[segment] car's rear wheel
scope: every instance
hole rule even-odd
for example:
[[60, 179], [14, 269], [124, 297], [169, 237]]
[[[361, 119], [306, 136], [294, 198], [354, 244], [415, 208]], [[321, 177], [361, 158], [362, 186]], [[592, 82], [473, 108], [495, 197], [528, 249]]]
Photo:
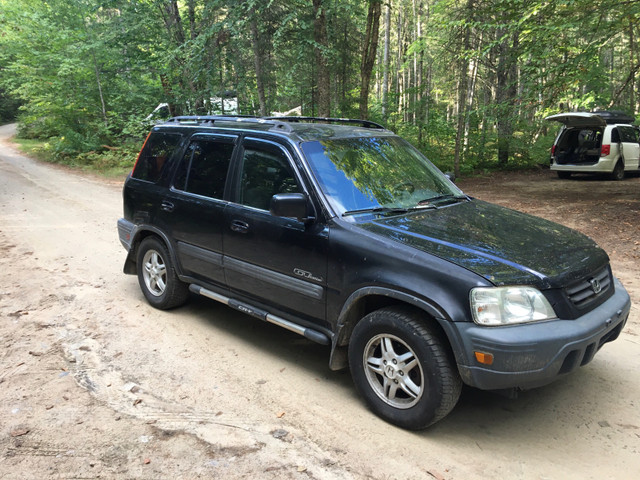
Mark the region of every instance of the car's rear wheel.
[[611, 174], [612, 181], [613, 180], [618, 181], [623, 180], [625, 176], [624, 163], [620, 160], [619, 160], [614, 168], [614, 169]]
[[137, 262], [138, 279], [142, 292], [149, 303], [157, 309], [168, 309], [176, 307], [184, 303], [188, 296], [188, 286], [179, 280], [171, 261], [169, 253], [163, 242], [155, 237], [148, 237], [142, 241], [138, 249]]
[[459, 399], [462, 383], [445, 343], [435, 331], [423, 321], [418, 312], [406, 307], [387, 307], [368, 314], [354, 328], [349, 347], [349, 363], [355, 386], [373, 412], [389, 422], [404, 428], [415, 430], [425, 428], [446, 416], [453, 408]]

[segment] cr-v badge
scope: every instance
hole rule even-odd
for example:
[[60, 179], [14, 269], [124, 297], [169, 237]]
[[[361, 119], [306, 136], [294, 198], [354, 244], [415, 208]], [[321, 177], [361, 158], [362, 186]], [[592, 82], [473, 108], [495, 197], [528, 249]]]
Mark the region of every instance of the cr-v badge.
[[301, 277], [319, 282], [322, 282], [323, 280], [324, 279], [316, 277], [311, 273], [303, 270], [299, 268], [294, 268], [294, 274]]

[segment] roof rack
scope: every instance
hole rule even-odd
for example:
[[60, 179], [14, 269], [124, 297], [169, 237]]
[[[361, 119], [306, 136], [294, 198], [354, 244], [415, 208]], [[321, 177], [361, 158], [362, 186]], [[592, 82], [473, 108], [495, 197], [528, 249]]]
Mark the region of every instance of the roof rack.
[[290, 123], [299, 123], [303, 122], [314, 123], [334, 123], [354, 125], [358, 125], [365, 128], [387, 130], [383, 126], [377, 123], [366, 120], [339, 118], [299, 116], [279, 116], [263, 117], [248, 115], [203, 115], [201, 116], [178, 116], [168, 119], [165, 123], [176, 123], [188, 125], [195, 125], [208, 124], [213, 125], [216, 121], [239, 122], [252, 122], [264, 124], [273, 124], [273, 130], [284, 130], [290, 132], [293, 130]]
[[165, 122], [170, 123], [213, 123], [216, 121], [254, 121], [258, 122], [264, 118], [248, 115], [203, 115], [201, 116], [178, 116], [170, 118]]
[[359, 125], [365, 128], [381, 129], [385, 131], [385, 127], [377, 123], [366, 120], [341, 118], [321, 117], [299, 116], [273, 116], [269, 117], [261, 117], [267, 120], [298, 123], [296, 122], [306, 122], [313, 123], [317, 122], [328, 123], [338, 123]]
[[596, 114], [602, 118], [607, 124], [615, 124], [619, 123], [626, 124], [631, 124], [635, 121], [634, 117], [624, 112], [620, 111], [609, 111], [595, 110], [590, 113]]

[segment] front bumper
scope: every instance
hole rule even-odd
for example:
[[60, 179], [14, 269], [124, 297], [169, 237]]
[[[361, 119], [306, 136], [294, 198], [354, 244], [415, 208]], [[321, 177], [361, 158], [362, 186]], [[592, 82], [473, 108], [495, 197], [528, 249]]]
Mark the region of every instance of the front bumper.
[[[626, 323], [630, 310], [630, 297], [620, 282], [615, 278], [615, 294], [604, 303], [588, 313], [574, 320], [554, 320], [545, 322], [499, 327], [482, 327], [470, 322], [458, 323], [454, 324], [467, 356], [470, 360], [469, 365], [459, 365], [460, 373], [464, 382], [471, 386], [486, 390], [517, 388], [532, 388], [551, 383], [561, 375], [569, 373], [591, 361], [597, 351], [606, 343], [616, 339]], [[475, 361], [474, 352], [491, 353], [494, 359], [492, 366], [483, 365]]]

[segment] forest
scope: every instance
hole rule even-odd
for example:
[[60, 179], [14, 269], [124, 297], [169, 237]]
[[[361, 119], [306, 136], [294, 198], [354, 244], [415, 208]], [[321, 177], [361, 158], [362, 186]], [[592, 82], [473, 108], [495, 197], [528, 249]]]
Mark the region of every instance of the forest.
[[[61, 0], [0, 0], [0, 122], [18, 117], [20, 137], [41, 140], [41, 149], [57, 162], [96, 166], [130, 165], [150, 124], [149, 114], [162, 103], [170, 114], [214, 114], [271, 115], [288, 112], [308, 116], [361, 118], [376, 121], [407, 138], [441, 168], [465, 175], [484, 170], [524, 168], [546, 163], [557, 126], [545, 123], [544, 116], [564, 111], [607, 109], [634, 114], [639, 110], [640, 52], [638, 48], [640, 1], [634, 0]], [[220, 100], [233, 98], [233, 110]]]

